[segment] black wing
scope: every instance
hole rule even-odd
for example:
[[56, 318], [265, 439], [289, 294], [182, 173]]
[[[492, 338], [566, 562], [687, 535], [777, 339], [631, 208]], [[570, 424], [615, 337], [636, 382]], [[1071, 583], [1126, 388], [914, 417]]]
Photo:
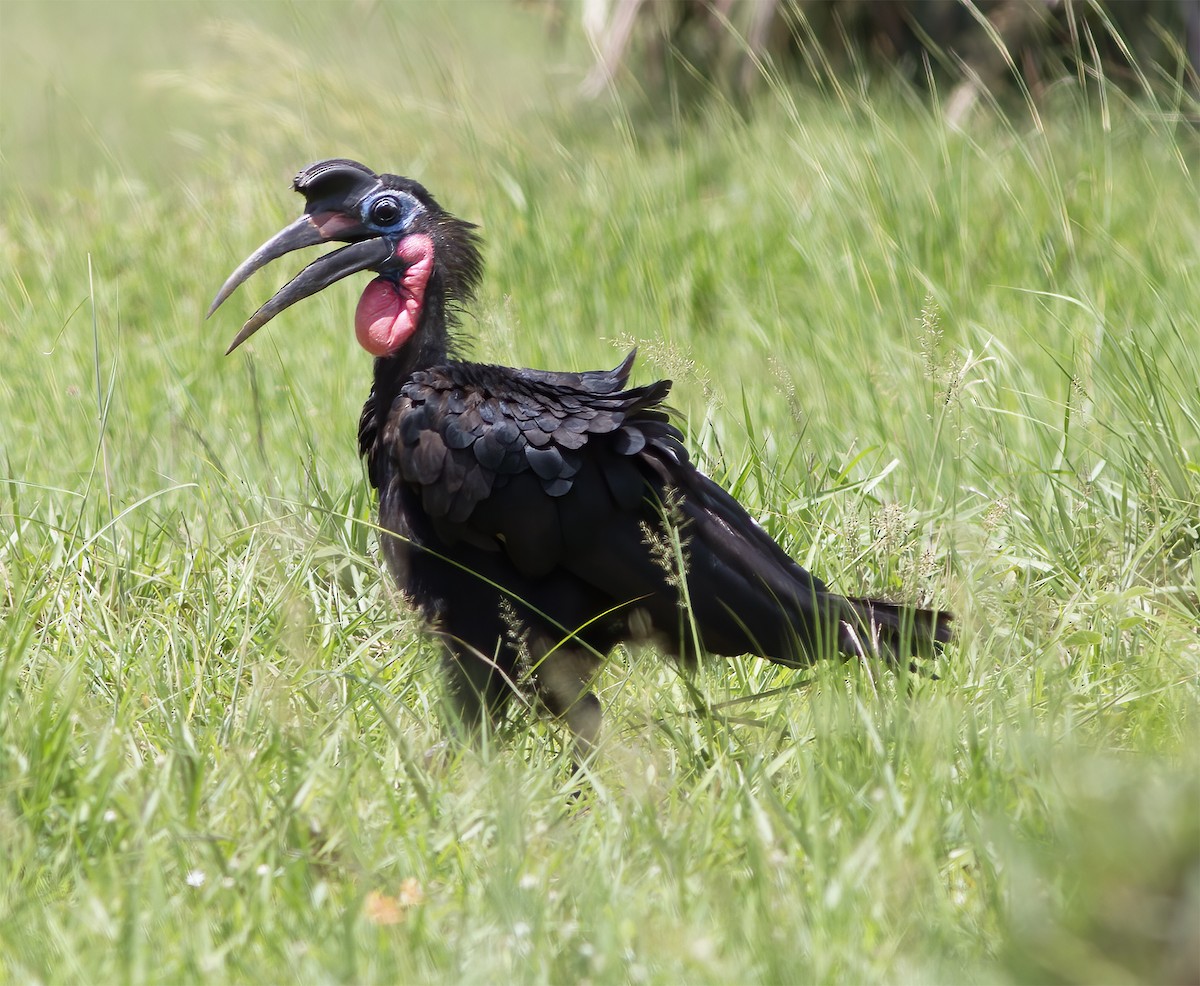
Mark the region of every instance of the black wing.
[[461, 541], [486, 550], [504, 552], [522, 575], [543, 576], [583, 554], [601, 536], [607, 536], [622, 516], [635, 527], [648, 490], [637, 454], [655, 443], [687, 461], [681, 435], [660, 405], [670, 389], [669, 380], [624, 390], [635, 353], [631, 353], [615, 370], [584, 373], [558, 373], [455, 362], [415, 373], [395, 403], [375, 453], [393, 456], [392, 467], [419, 496], [436, 533], [449, 547]]

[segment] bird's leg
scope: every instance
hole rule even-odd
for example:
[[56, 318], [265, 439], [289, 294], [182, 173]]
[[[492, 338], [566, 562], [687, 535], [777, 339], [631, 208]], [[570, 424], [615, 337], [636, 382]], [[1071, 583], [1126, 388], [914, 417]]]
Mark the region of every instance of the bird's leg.
[[485, 720], [493, 725], [513, 695], [517, 693], [515, 682], [495, 658], [461, 641], [447, 638], [445, 642], [445, 675], [449, 688], [449, 695], [458, 725], [465, 736], [477, 738]]
[[599, 700], [590, 690], [590, 684], [597, 670], [598, 659], [588, 651], [556, 647], [542, 640], [534, 641], [535, 678], [538, 695], [545, 706], [552, 714], [565, 721], [572, 734], [574, 755], [577, 766], [584, 764], [598, 743], [602, 717]]

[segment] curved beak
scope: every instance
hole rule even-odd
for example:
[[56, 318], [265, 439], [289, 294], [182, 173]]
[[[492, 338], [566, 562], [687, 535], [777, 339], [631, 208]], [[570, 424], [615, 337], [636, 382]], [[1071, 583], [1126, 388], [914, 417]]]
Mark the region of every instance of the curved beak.
[[334, 282], [351, 274], [381, 266], [393, 255], [393, 245], [383, 238], [359, 239], [368, 233], [356, 221], [337, 213], [311, 215], [306, 213], [263, 244], [236, 268], [218, 292], [208, 311], [208, 317], [226, 300], [241, 283], [266, 264], [290, 252], [334, 239], [360, 240], [314, 260], [256, 311], [244, 325], [227, 350], [228, 355], [273, 317], [296, 302], [319, 292]]

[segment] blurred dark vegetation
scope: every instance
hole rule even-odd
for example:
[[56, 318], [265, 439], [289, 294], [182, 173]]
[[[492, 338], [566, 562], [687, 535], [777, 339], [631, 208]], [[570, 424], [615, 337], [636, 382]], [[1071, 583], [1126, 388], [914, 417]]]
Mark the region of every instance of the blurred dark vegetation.
[[[1107, 3], [1064, 0], [670, 0], [584, 0], [583, 20], [597, 59], [582, 89], [593, 97], [629, 75], [651, 96], [666, 88], [693, 99], [714, 91], [743, 98], [774, 76], [799, 76], [836, 91], [846, 79], [897, 76], [930, 91], [952, 90], [943, 107], [952, 124], [960, 121], [980, 97], [1000, 97], [1009, 91], [1036, 102], [1058, 79], [1110, 80], [1132, 92], [1180, 97], [1200, 93], [1200, 0], [1125, 0]], [[564, 8], [556, 4], [553, 17], [561, 23]]]

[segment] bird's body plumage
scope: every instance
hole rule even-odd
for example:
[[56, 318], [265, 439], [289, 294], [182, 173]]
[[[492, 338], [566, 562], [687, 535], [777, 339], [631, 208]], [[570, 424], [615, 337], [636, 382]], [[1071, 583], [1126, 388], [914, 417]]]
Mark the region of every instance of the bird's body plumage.
[[[585, 749], [595, 741], [600, 713], [589, 682], [598, 663], [617, 643], [647, 641], [677, 656], [757, 654], [790, 666], [837, 654], [905, 657], [949, 640], [950, 624], [946, 614], [835, 594], [785, 553], [727, 492], [692, 466], [680, 433], [663, 407], [670, 381], [629, 387], [633, 352], [613, 370], [570, 373], [501, 367], [451, 359], [450, 342], [458, 308], [470, 299], [482, 268], [473, 227], [450, 216], [416, 183], [337, 160], [305, 169], [295, 184], [309, 199], [308, 221], [321, 237], [350, 240], [345, 262], [320, 258], [307, 286], [302, 273], [254, 316], [239, 340], [295, 299], [368, 264], [380, 274], [364, 294], [356, 321], [360, 342], [377, 355], [372, 389], [360, 417], [359, 446], [378, 496], [384, 556], [398, 585], [445, 641], [453, 690], [467, 722], [498, 711], [515, 691], [529, 690], [568, 722]], [[318, 235], [298, 222], [280, 234], [292, 250], [298, 235], [313, 243]], [[391, 246], [383, 263], [360, 242], [384, 237]], [[398, 190], [413, 199], [400, 201], [395, 233], [375, 229], [392, 216]], [[218, 295], [218, 302], [255, 267], [249, 260]], [[251, 258], [258, 265], [284, 249], [270, 241]]]

